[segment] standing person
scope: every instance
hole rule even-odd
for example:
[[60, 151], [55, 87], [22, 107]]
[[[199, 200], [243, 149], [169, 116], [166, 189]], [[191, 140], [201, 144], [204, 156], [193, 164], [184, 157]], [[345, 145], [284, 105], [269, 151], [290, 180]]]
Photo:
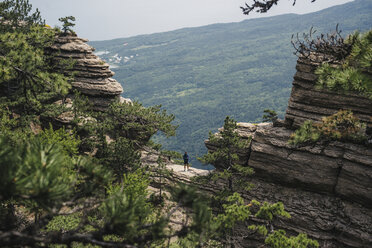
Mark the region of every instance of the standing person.
[[188, 171], [189, 167], [189, 156], [186, 151], [183, 156], [184, 164], [184, 171], [186, 171], [186, 167]]

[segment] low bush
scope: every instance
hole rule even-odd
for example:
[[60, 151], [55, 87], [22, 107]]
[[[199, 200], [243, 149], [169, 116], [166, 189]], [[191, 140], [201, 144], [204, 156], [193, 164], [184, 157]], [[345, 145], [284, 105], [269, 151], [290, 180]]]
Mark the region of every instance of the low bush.
[[314, 143], [318, 141], [337, 140], [349, 141], [353, 142], [360, 143], [364, 142], [367, 138], [366, 133], [366, 125], [359, 120], [350, 110], [341, 110], [337, 112], [337, 113], [327, 117], [323, 117], [321, 123], [314, 123], [311, 121], [305, 121], [303, 125], [292, 134], [289, 141], [289, 144], [294, 145], [305, 145]]

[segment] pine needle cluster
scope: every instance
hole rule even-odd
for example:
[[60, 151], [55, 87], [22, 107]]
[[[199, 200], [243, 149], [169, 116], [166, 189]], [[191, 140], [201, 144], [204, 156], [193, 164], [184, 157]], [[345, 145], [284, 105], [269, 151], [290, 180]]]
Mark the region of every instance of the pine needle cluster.
[[315, 87], [321, 89], [323, 88], [344, 93], [350, 92], [360, 94], [372, 99], [372, 30], [371, 30], [363, 34], [356, 32], [348, 37], [345, 41], [345, 44], [351, 44], [351, 51], [341, 65], [336, 66], [325, 63], [317, 68], [316, 73], [318, 76], [318, 81]]
[[358, 143], [362, 143], [367, 140], [366, 129], [366, 125], [359, 120], [350, 110], [341, 110], [336, 113], [332, 115], [327, 117], [323, 117], [321, 123], [314, 123], [311, 121], [305, 121], [303, 125], [292, 134], [289, 141], [289, 144], [297, 146], [298, 145], [306, 145], [313, 144], [319, 141], [325, 141], [338, 140], [354, 142]]

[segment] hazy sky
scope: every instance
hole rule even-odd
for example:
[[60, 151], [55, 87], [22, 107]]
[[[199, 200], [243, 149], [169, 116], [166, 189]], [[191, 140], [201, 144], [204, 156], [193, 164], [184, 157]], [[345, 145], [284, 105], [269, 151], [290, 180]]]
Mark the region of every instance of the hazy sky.
[[255, 13], [248, 16], [243, 15], [239, 7], [250, 1], [238, 0], [28, 0], [35, 8], [39, 8], [43, 17], [50, 26], [61, 25], [57, 18], [71, 15], [76, 17], [76, 25], [74, 29], [80, 37], [87, 38], [91, 40], [104, 40], [116, 38], [174, 30], [179, 28], [200, 26], [217, 23], [235, 22], [250, 18], [254, 18], [287, 13], [307, 13], [317, 11], [335, 5], [342, 4], [353, 0], [317, 0], [314, 4], [309, 0], [297, 0], [296, 6], [292, 6], [293, 0], [281, 0], [278, 5], [273, 7], [269, 14], [259, 14]]

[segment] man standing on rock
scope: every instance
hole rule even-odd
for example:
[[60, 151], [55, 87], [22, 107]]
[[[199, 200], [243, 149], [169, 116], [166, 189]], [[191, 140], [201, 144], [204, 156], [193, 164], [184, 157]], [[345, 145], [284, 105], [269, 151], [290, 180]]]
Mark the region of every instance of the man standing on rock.
[[[189, 156], [186, 151], [183, 156], [184, 164], [184, 171], [185, 171], [189, 170]], [[187, 167], [187, 170], [186, 169]]]

